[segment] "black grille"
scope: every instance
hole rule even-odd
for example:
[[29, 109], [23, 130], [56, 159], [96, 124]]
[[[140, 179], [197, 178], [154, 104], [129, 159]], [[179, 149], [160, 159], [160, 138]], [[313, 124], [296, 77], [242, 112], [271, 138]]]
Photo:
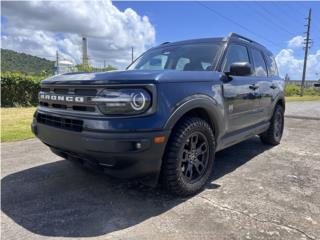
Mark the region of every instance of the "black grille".
[[97, 92], [97, 90], [95, 89], [75, 89], [75, 93], [76, 95], [85, 96], [96, 96]]
[[95, 103], [90, 102], [90, 98], [95, 97], [97, 94], [99, 89], [95, 88], [88, 88], [66, 87], [59, 86], [55, 87], [41, 87], [41, 93], [48, 93], [48, 95], [54, 94], [61, 95], [67, 97], [82, 96], [86, 100], [83, 102], [74, 102], [70, 101], [68, 102], [49, 99], [40, 99], [39, 105], [43, 107], [49, 108], [56, 109], [60, 111], [77, 111], [90, 114], [94, 114], [99, 113]]
[[68, 94], [69, 90], [67, 89], [57, 88], [59, 89], [54, 89], [54, 93], [59, 94], [66, 94], [64, 95]]
[[51, 126], [64, 129], [80, 132], [82, 131], [83, 127], [83, 122], [82, 120], [78, 120], [65, 118], [53, 116], [45, 114], [38, 113], [37, 116], [37, 121], [40, 123]]
[[41, 88], [41, 91], [44, 92], [50, 92], [50, 88]]

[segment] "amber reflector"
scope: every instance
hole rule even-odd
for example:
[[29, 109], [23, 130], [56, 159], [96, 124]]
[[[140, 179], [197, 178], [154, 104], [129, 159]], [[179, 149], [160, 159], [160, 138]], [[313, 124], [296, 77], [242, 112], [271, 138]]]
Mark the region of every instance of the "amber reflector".
[[154, 137], [154, 143], [159, 144], [165, 142], [165, 136], [158, 136]]

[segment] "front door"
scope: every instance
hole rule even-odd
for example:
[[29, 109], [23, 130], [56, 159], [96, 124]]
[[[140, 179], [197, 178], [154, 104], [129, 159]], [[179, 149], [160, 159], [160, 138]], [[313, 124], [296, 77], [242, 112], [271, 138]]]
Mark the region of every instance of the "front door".
[[[223, 84], [223, 93], [227, 120], [226, 124], [227, 128], [227, 132], [233, 132], [254, 125], [260, 121], [261, 110], [260, 107], [260, 94], [259, 87], [257, 84], [257, 78], [254, 76], [230, 76], [233, 78], [228, 82]], [[227, 52], [223, 61], [222, 66], [222, 72], [229, 72], [231, 64], [237, 62], [248, 62], [252, 64], [249, 56], [247, 46], [239, 44], [232, 44], [228, 46]]]

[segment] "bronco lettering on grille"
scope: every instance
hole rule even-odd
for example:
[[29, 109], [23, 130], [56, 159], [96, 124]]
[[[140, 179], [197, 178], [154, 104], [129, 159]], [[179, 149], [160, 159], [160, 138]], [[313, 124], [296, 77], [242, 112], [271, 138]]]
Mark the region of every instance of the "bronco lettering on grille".
[[78, 96], [66, 96], [60, 95], [44, 94], [39, 94], [39, 100], [49, 100], [53, 101], [68, 102], [84, 102], [84, 97]]

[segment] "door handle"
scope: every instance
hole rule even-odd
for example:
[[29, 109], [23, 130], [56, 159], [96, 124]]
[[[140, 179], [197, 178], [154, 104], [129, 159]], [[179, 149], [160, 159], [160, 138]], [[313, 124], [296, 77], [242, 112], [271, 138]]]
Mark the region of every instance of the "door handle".
[[276, 89], [277, 87], [277, 86], [273, 84], [269, 87], [272, 89]]
[[249, 85], [249, 87], [251, 90], [255, 90], [259, 88], [260, 87], [254, 84], [251, 85]]

